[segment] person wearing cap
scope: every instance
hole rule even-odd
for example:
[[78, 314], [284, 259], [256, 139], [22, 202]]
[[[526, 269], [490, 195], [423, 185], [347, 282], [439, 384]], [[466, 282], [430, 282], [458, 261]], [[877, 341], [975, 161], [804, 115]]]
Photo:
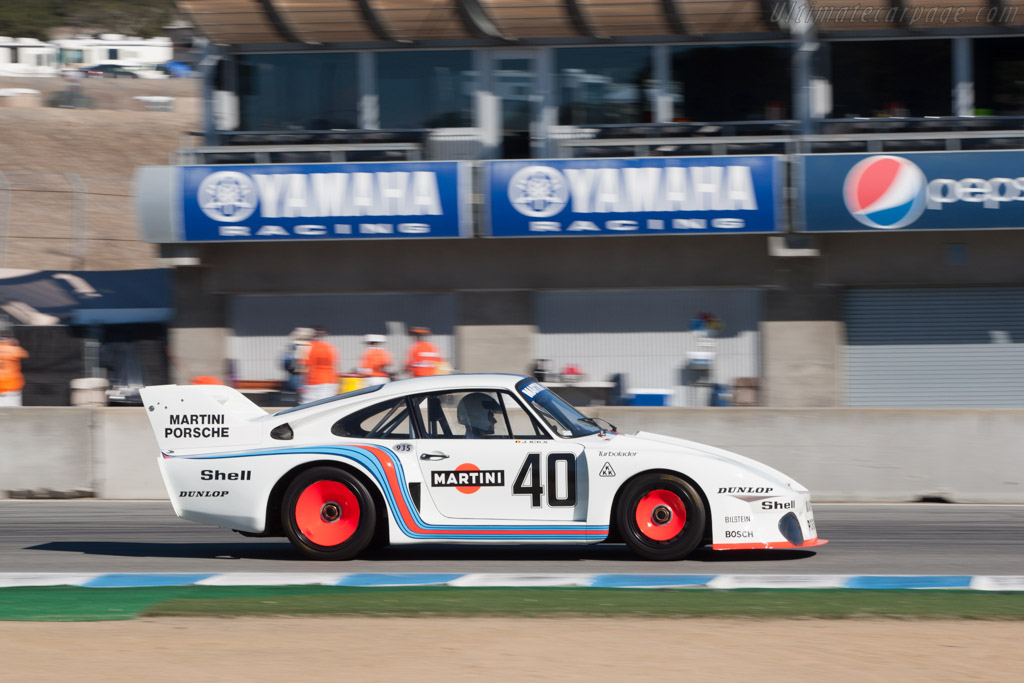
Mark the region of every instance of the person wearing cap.
[[24, 384], [24, 379], [21, 369], [21, 361], [29, 356], [28, 352], [20, 346], [16, 338], [9, 336], [0, 336], [0, 407], [22, 406], [22, 391]]
[[438, 368], [442, 361], [441, 355], [437, 346], [426, 340], [426, 336], [430, 334], [429, 328], [423, 327], [411, 327], [410, 332], [416, 340], [413, 345], [409, 348], [406, 360], [405, 369], [412, 377], [432, 376], [437, 374]]
[[300, 391], [300, 403], [304, 404], [330, 397], [338, 393], [338, 375], [337, 370], [338, 356], [333, 346], [325, 340], [326, 329], [318, 327], [310, 344], [306, 359], [307, 371], [305, 377], [305, 382]]
[[391, 378], [391, 368], [393, 361], [391, 354], [381, 346], [386, 342], [386, 336], [378, 334], [369, 334], [363, 339], [367, 346], [360, 358], [358, 371], [364, 378], [364, 386], [370, 386], [389, 382]]

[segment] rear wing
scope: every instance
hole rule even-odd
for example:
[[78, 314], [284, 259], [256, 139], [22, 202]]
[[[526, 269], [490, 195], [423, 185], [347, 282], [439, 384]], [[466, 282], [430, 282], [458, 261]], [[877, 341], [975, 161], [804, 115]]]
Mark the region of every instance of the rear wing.
[[266, 412], [235, 389], [221, 385], [161, 385], [142, 388], [140, 392], [150, 423], [161, 451], [165, 453], [179, 450], [212, 449], [227, 447], [256, 447], [260, 440], [259, 424], [255, 419], [267, 416]]

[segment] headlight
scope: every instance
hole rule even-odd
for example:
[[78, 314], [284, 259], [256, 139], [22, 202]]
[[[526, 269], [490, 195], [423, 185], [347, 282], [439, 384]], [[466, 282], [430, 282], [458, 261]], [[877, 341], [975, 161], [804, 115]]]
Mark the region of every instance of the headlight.
[[801, 546], [804, 541], [803, 534], [801, 530], [799, 520], [793, 512], [789, 512], [780, 519], [778, 527], [782, 535], [794, 546]]

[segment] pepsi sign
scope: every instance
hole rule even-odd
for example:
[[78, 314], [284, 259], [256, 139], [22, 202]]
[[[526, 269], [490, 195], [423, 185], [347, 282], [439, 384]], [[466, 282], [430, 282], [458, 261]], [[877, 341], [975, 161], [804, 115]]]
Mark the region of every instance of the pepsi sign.
[[202, 166], [180, 167], [182, 241], [238, 241], [462, 237], [471, 235], [467, 168], [455, 162], [399, 162], [393, 163]]
[[1024, 151], [984, 151], [980, 152], [932, 152], [884, 155], [844, 154], [805, 155], [800, 157], [803, 230], [810, 232], [987, 229], [1024, 227]]
[[486, 234], [497, 237], [605, 235], [633, 235], [771, 233], [779, 229], [782, 185], [781, 158], [776, 156], [676, 158], [672, 157], [615, 159], [496, 161], [486, 163], [484, 183]]

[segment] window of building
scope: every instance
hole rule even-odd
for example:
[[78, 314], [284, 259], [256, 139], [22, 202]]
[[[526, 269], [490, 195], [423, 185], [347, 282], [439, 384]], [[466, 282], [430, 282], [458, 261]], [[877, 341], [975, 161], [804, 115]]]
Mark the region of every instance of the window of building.
[[890, 41], [839, 42], [831, 44], [831, 77], [833, 96], [832, 118], [853, 117], [904, 116], [916, 117], [933, 116], [948, 116], [952, 114], [952, 83], [951, 40], [906, 40]]
[[477, 85], [476, 73], [472, 67], [472, 53], [468, 51], [429, 51], [407, 52], [377, 52], [376, 59], [377, 87], [379, 105], [380, 127], [387, 129], [407, 129], [453, 127], [468, 127], [473, 125], [472, 101]]
[[119, 51], [117, 48], [109, 48], [107, 51], [107, 55], [108, 59], [114, 60], [118, 59], [118, 55]]
[[975, 113], [979, 115], [1024, 115], [1024, 41], [1018, 38], [1004, 38], [1000, 39], [973, 39], [975, 103]]
[[60, 56], [61, 62], [65, 64], [78, 64], [83, 62], [84, 55], [82, 50], [72, 49], [61, 49]]
[[240, 129], [254, 131], [287, 130], [324, 130], [358, 128], [358, 97], [359, 93], [356, 57], [355, 53], [308, 53], [310, 54], [248, 55], [238, 56]]
[[556, 50], [557, 85], [559, 94], [559, 123], [565, 125], [589, 125], [643, 123], [651, 121], [655, 88], [653, 79], [651, 49], [647, 47], [600, 47], [596, 48], [563, 48]]
[[673, 121], [742, 121], [781, 120], [790, 118], [791, 84], [791, 48], [781, 45], [752, 45], [742, 46], [673, 47], [671, 53], [671, 77], [668, 90], [673, 99]]

